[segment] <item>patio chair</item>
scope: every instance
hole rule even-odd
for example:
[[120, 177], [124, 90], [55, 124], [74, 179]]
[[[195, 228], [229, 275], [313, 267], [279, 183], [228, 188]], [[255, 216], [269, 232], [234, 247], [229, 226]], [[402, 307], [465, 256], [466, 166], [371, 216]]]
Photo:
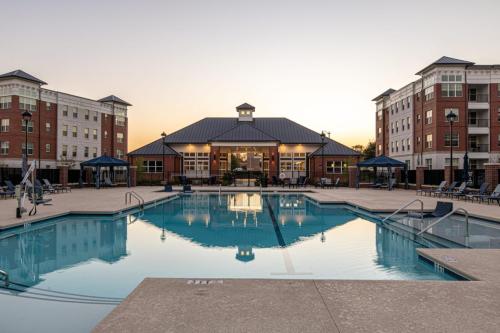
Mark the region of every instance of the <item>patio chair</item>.
[[421, 196], [423, 194], [425, 197], [428, 193], [430, 196], [435, 192], [441, 193], [444, 192], [447, 186], [447, 181], [442, 181], [439, 185], [437, 189], [425, 189], [417, 190], [417, 195], [419, 192]]
[[454, 193], [456, 188], [458, 184], [459, 183], [455, 181], [453, 182], [452, 182], [450, 186], [444, 191], [437, 193], [439, 192], [435, 192], [433, 193], [434, 197], [438, 196], [440, 197], [443, 195], [449, 196], [449, 195]]
[[488, 203], [495, 201], [496, 201], [499, 206], [500, 206], [500, 184], [498, 184], [493, 192], [486, 198], [488, 201]]
[[482, 183], [479, 189], [478, 193], [472, 194], [466, 194], [465, 196], [465, 200], [466, 200], [470, 199], [473, 203], [475, 199], [482, 202], [488, 196], [487, 194], [490, 184], [485, 182], [483, 183]]
[[296, 178], [292, 178], [290, 179], [288, 184], [289, 188], [293, 187], [297, 187], [298, 185], [298, 179]]
[[65, 191], [66, 192], [71, 191], [71, 187], [67, 186], [63, 186], [59, 184], [53, 184], [47, 179], [42, 179], [43, 182], [48, 189], [52, 189], [57, 192], [61, 192]]
[[323, 187], [327, 188], [331, 188], [333, 185], [332, 180], [329, 178], [324, 178], [324, 180]]
[[438, 201], [436, 205], [436, 207], [433, 212], [424, 214], [422, 218], [439, 218], [444, 216], [453, 211], [453, 203], [451, 202], [446, 202]]
[[[28, 191], [28, 197], [30, 201], [31, 202], [36, 205], [51, 205], [48, 203], [52, 201], [52, 199], [44, 199], [43, 196], [43, 188], [35, 185], [33, 194], [31, 191]], [[32, 186], [28, 179], [26, 183], [28, 186]], [[34, 198], [33, 196], [34, 193]]]

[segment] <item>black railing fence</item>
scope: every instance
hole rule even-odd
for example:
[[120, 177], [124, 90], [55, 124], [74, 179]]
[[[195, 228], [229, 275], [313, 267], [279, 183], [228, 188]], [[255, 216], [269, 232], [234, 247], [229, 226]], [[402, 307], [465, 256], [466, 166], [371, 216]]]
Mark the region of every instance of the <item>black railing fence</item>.
[[[408, 170], [408, 183], [411, 184], [415, 184], [416, 182], [416, 170]], [[404, 182], [404, 173], [403, 171], [401, 181]]]
[[444, 179], [444, 170], [424, 170], [424, 184], [429, 185], [439, 185], [441, 181], [445, 180]]

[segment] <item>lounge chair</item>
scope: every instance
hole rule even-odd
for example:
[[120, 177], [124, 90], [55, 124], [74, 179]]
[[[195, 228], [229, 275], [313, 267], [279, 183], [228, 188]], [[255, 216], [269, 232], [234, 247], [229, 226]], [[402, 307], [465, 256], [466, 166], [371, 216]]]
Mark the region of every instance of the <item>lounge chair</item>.
[[434, 193], [435, 198], [437, 196], [441, 197], [443, 195], [449, 196], [453, 194], [458, 185], [458, 182], [454, 181], [455, 182], [452, 182], [450, 186], [444, 191], [440, 193]]
[[486, 198], [488, 201], [488, 203], [495, 201], [497, 202], [500, 207], [500, 184], [498, 184], [493, 192], [487, 197]]
[[112, 183], [111, 179], [109, 177], [105, 177], [104, 180], [104, 185], [110, 187], [114, 187], [118, 185], [116, 184]]
[[327, 188], [331, 188], [333, 185], [332, 180], [329, 178], [324, 178], [324, 180], [323, 187]]
[[57, 192], [64, 192], [62, 191], [69, 192], [67, 191], [71, 192], [71, 187], [67, 186], [63, 186], [59, 184], [51, 184], [51, 182], [47, 179], [42, 179], [43, 182], [47, 189], [52, 189]]
[[451, 202], [446, 202], [438, 201], [436, 205], [436, 207], [433, 212], [424, 214], [422, 218], [439, 218], [444, 216], [453, 211], [453, 203]]
[[466, 194], [465, 197], [466, 200], [470, 199], [473, 203], [475, 199], [482, 202], [488, 195], [487, 194], [490, 184], [485, 182], [483, 183], [482, 183], [479, 189], [478, 193], [472, 194]]
[[4, 190], [0, 188], [0, 197], [4, 198], [4, 199], [8, 197], [8, 196], [13, 197], [14, 197], [15, 193], [15, 191], [5, 190]]
[[15, 193], [15, 187], [11, 181], [7, 180], [4, 181], [4, 182], [7, 187], [8, 191], [14, 191]]
[[388, 184], [383, 184], [379, 187], [381, 188], [385, 188], [392, 189], [396, 187], [396, 179], [394, 178], [392, 178], [390, 179]]
[[[34, 199], [30, 190], [28, 193], [28, 197], [30, 201], [36, 205], [49, 205], [49, 201], [50, 202], [53, 200], [51, 199], [44, 199], [43, 196], [43, 188], [36, 186], [35, 185], [34, 192]], [[27, 185], [30, 186], [32, 186], [32, 184], [28, 185], [29, 180], [28, 182], [27, 180]]]
[[456, 199], [464, 198], [467, 193], [468, 190], [467, 189], [466, 182], [462, 182], [462, 183], [458, 189], [457, 190], [457, 191], [451, 194], [452, 198], [458, 198]]
[[54, 194], [56, 192], [55, 189], [46, 187], [48, 186], [43, 185], [41, 181], [39, 179], [35, 179], [35, 186], [42, 189], [43, 193], [49, 193]]
[[447, 181], [442, 181], [439, 185], [437, 189], [425, 189], [417, 190], [417, 194], [424, 195], [425, 197], [428, 193], [430, 197], [434, 192], [440, 193], [444, 192], [447, 186]]
[[192, 185], [183, 185], [183, 193], [193, 193], [191, 186]]

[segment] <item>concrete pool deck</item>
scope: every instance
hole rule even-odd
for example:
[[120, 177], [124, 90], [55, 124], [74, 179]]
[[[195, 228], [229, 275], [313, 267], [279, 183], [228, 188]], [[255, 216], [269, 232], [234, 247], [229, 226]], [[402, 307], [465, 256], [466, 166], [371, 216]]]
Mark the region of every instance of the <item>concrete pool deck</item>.
[[[269, 280], [214, 280], [210, 282], [181, 279], [147, 278], [108, 316], [95, 328], [95, 332], [237, 331], [246, 332], [276, 331], [317, 332], [497, 332], [500, 325], [500, 250], [442, 249], [420, 249], [418, 253], [434, 262], [474, 281], [415, 281]], [[15, 219], [16, 200], [0, 200], [0, 229], [71, 213], [100, 214], [112, 214], [136, 207], [137, 203], [126, 205], [124, 199], [125, 193], [130, 190], [136, 191], [147, 203], [165, 199], [178, 193], [159, 192], [160, 187], [134, 187], [136, 188], [76, 189], [69, 193], [50, 195], [52, 206], [39, 206], [37, 215]], [[392, 212], [413, 199], [422, 199], [425, 210], [432, 210], [438, 201], [448, 199], [416, 196], [415, 191], [390, 191], [366, 189], [322, 189], [306, 188], [305, 195], [320, 203], [346, 203], [376, 212]], [[500, 222], [500, 206], [453, 200], [456, 208], [463, 207], [473, 215]], [[196, 191], [218, 191], [218, 187], [192, 187]], [[301, 190], [276, 187], [263, 190], [282, 192]], [[226, 187], [223, 191], [249, 191], [246, 187]]]

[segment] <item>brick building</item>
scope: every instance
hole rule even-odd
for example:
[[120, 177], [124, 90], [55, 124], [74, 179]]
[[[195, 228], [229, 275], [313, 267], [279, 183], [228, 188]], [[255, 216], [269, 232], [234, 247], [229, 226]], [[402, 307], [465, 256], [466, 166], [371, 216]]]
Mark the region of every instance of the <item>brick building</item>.
[[[45, 82], [21, 70], [17, 70], [0, 76], [0, 168], [21, 168], [24, 149], [26, 130], [28, 131], [28, 140], [27, 151], [29, 161], [36, 160], [38, 169], [54, 169], [62, 165], [67, 166], [71, 169], [79, 169], [79, 162], [87, 160], [105, 154], [119, 158], [126, 158], [128, 130], [127, 117], [127, 108], [131, 105], [115, 96], [109, 96], [98, 100], [94, 100], [44, 88]], [[22, 117], [23, 111], [29, 111], [33, 116], [26, 129]]]
[[[477, 65], [472, 62], [447, 57], [443, 57], [416, 73], [420, 78], [398, 90], [390, 89], [375, 98], [376, 110], [376, 155], [386, 155], [407, 163], [412, 170], [421, 165], [433, 169], [441, 169], [450, 164], [449, 157], [450, 145], [453, 145], [454, 156], [453, 165], [463, 168], [463, 157], [466, 151], [470, 159], [471, 168], [484, 168], [484, 163], [495, 163], [500, 161], [500, 65]], [[450, 135], [450, 124], [445, 117], [450, 111], [459, 116], [453, 127], [453, 133]]]
[[[322, 138], [319, 134], [286, 118], [254, 118], [255, 107], [245, 103], [236, 108], [238, 118], [205, 118], [173, 133], [129, 153], [128, 156], [131, 164], [140, 166], [144, 178], [154, 180], [170, 179], [174, 176], [183, 175], [189, 178], [197, 178], [220, 177], [229, 172], [236, 171], [253, 171], [265, 173], [270, 178], [284, 174], [286, 178], [307, 177], [314, 180], [324, 176], [334, 179], [340, 177], [347, 183], [347, 167], [359, 161], [359, 153], [327, 137]], [[163, 139], [167, 145], [162, 145]]]

